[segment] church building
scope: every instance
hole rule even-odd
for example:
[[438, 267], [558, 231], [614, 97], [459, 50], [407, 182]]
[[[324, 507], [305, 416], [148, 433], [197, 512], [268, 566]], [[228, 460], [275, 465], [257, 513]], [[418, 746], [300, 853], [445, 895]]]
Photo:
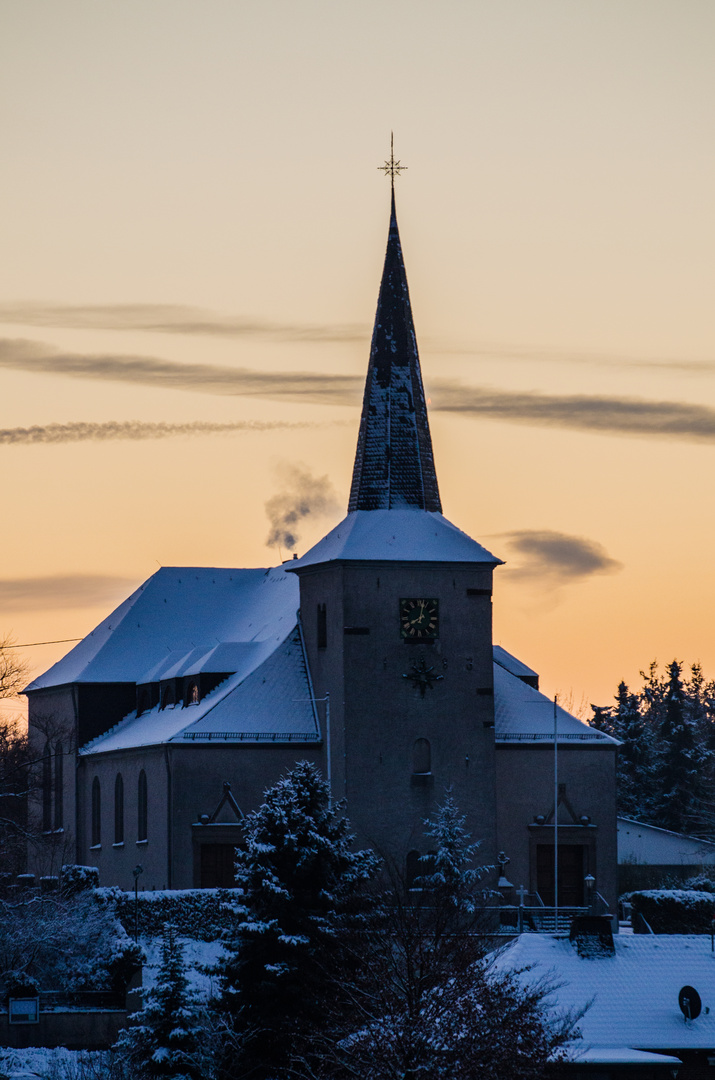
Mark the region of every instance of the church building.
[[31, 728], [42, 762], [41, 828], [66, 861], [99, 867], [101, 885], [133, 886], [133, 869], [140, 863], [142, 889], [231, 886], [234, 848], [242, 839], [241, 818], [260, 804], [263, 791], [301, 759], [313, 760], [330, 780], [334, 799], [343, 801], [359, 846], [372, 846], [411, 872], [429, 845], [423, 825], [450, 790], [486, 863], [502, 863], [502, 884], [537, 892], [546, 905], [554, 903], [554, 822], [558, 823], [558, 904], [575, 907], [586, 902], [588, 878], [613, 909], [616, 899], [615, 741], [562, 710], [538, 691], [538, 674], [492, 642], [492, 578], [501, 561], [443, 516], [393, 192], [387, 249], [374, 327], [347, 516], [305, 555], [269, 569], [162, 568], [51, 669], [27, 687]]

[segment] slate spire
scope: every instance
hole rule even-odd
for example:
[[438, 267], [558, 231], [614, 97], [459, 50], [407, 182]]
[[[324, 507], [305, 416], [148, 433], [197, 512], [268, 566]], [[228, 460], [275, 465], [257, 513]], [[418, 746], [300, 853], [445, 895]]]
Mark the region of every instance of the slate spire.
[[429, 511], [441, 512], [441, 507], [408, 288], [396, 216], [393, 183], [388, 241], [373, 333], [348, 511], [393, 509], [411, 506]]

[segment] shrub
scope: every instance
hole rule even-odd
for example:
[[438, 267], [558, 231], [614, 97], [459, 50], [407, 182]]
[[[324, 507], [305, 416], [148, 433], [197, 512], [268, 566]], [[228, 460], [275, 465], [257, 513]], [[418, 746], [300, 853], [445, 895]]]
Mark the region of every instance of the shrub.
[[[238, 916], [244, 913], [241, 891], [232, 889], [203, 890], [182, 890], [138, 893], [138, 922], [140, 934], [161, 937], [165, 923], [171, 923], [177, 934], [204, 941], [214, 941], [228, 936], [232, 931]], [[133, 892], [126, 892], [115, 887], [98, 889], [95, 894], [98, 901], [112, 907], [127, 932], [133, 936], [135, 920], [135, 897]]]
[[82, 892], [97, 888], [99, 884], [99, 873], [98, 868], [74, 864], [66, 864], [61, 867], [60, 888], [63, 897], [69, 898]]
[[[715, 895], [708, 891], [689, 889], [675, 889], [673, 890], [654, 890], [635, 892], [630, 895], [633, 916], [642, 915], [655, 934], [693, 934], [710, 933], [715, 915]], [[634, 918], [634, 928], [640, 920]]]

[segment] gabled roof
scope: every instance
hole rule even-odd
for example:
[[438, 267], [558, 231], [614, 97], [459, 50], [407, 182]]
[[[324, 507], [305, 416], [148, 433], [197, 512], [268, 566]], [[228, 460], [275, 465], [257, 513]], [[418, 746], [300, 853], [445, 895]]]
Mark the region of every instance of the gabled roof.
[[[628, 1048], [647, 1051], [715, 1048], [715, 997], [712, 990], [715, 977], [715, 955], [711, 952], [709, 935], [614, 935], [615, 956], [600, 958], [582, 958], [567, 939], [527, 933], [520, 936], [495, 961], [496, 967], [519, 971], [521, 981], [533, 983], [544, 977], [556, 986], [551, 1002], [557, 1010], [582, 1008], [591, 1003], [579, 1024], [584, 1040], [574, 1048], [577, 1059], [581, 1046], [590, 1061], [601, 1061], [614, 1060], [613, 1053]], [[693, 986], [701, 995], [704, 1010], [696, 1020], [686, 1023], [678, 1005], [679, 990], [686, 985]]]
[[168, 567], [160, 569], [60, 661], [29, 685], [26, 692], [73, 683], [149, 682], [174, 675], [241, 670], [246, 674], [263, 661], [294, 628], [299, 600], [298, 581], [281, 567], [269, 569], [225, 569]]
[[352, 512], [301, 558], [286, 564], [286, 570], [292, 571], [326, 562], [344, 560], [395, 561], [412, 561], [446, 563], [482, 563], [493, 566], [502, 562], [482, 546], [447, 520], [441, 513], [405, 507], [391, 510], [360, 510]]
[[396, 217], [393, 188], [388, 241], [373, 333], [348, 511], [370, 511], [412, 506], [435, 512], [441, 511], [441, 506], [408, 287]]

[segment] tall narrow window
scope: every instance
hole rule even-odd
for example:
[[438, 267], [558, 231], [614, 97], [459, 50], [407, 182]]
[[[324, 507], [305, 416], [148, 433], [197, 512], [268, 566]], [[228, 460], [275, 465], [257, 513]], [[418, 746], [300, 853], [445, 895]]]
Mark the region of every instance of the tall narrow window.
[[326, 603], [317, 605], [317, 648], [327, 648], [327, 616]]
[[63, 775], [64, 753], [62, 742], [58, 741], [55, 746], [54, 773], [54, 829], [58, 830], [63, 828]]
[[95, 776], [92, 783], [91, 796], [91, 842], [93, 847], [101, 845], [101, 791], [99, 778]]
[[118, 773], [115, 780], [115, 802], [114, 825], [114, 843], [119, 844], [124, 842], [124, 788], [122, 776]]
[[141, 770], [138, 780], [138, 796], [137, 800], [138, 808], [138, 822], [137, 841], [146, 841], [148, 834], [147, 793], [147, 779], [144, 770]]
[[198, 683], [192, 682], [189, 687], [187, 697], [187, 704], [191, 705], [200, 703], [200, 696]]
[[51, 750], [49, 742], [46, 745], [42, 761], [42, 825], [43, 831], [47, 832], [52, 829], [52, 769]]
[[431, 748], [429, 740], [421, 738], [415, 741], [413, 748], [413, 773], [418, 774], [425, 774], [431, 772]]

